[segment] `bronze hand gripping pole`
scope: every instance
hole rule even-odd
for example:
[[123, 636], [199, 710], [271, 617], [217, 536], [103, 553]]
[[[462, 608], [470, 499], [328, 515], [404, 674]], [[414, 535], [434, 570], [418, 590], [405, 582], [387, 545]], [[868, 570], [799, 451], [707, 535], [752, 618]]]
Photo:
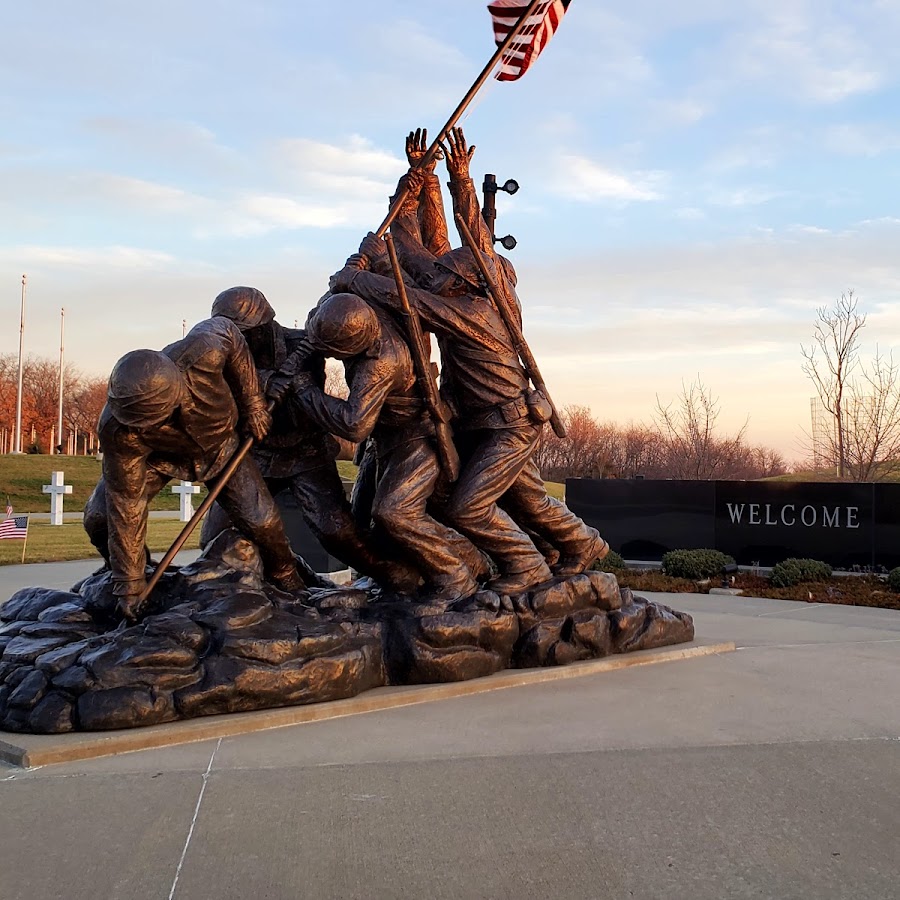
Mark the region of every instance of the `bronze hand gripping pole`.
[[[416, 167], [422, 168], [430, 163], [445, 137], [456, 124], [478, 92], [490, 76], [495, 66], [503, 57], [518, 37], [520, 37], [529, 19], [541, 5], [547, 3], [547, 0], [533, 0], [491, 58], [430, 145]], [[386, 217], [375, 233], [377, 237], [382, 238], [398, 214], [402, 205], [408, 194], [408, 189], [404, 187], [399, 191], [392, 204]]]

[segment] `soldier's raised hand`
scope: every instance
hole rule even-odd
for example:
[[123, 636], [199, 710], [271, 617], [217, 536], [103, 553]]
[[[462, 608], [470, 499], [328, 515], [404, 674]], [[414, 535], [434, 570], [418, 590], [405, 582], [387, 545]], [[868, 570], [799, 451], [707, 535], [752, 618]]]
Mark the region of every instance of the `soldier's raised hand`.
[[116, 589], [119, 593], [116, 598], [116, 604], [118, 612], [127, 622], [132, 623], [139, 621], [144, 606], [140, 598], [147, 585], [146, 578], [139, 578], [126, 583], [120, 583]]
[[378, 237], [370, 231], [362, 241], [359, 248], [359, 254], [366, 257], [370, 260], [374, 260], [383, 255], [387, 252], [386, 246], [384, 240]]
[[420, 195], [424, 186], [426, 175], [424, 170], [419, 168], [412, 168], [403, 176], [398, 187], [401, 189], [405, 187], [407, 192], [404, 206], [408, 203], [413, 205], [414, 207], [418, 205]]
[[357, 261], [361, 261], [361, 257], [357, 254], [349, 258], [345, 267], [332, 275], [329, 280], [329, 288], [332, 293], [342, 293], [348, 290], [354, 276], [358, 274], [364, 267]]
[[246, 420], [246, 430], [258, 443], [264, 439], [272, 425], [272, 416], [268, 409], [261, 407], [248, 413]]
[[[427, 128], [418, 128], [410, 132], [406, 139], [406, 155], [411, 168], [417, 168], [424, 157], [428, 147], [427, 134]], [[433, 173], [438, 160], [443, 158], [443, 152], [440, 145], [427, 166], [421, 167], [424, 172]]]
[[455, 127], [447, 134], [444, 148], [448, 172], [452, 179], [469, 178], [469, 165], [475, 151], [475, 145], [468, 147], [462, 128]]
[[266, 396], [271, 400], [277, 404], [281, 402], [287, 394], [291, 388], [292, 376], [277, 373], [270, 378], [266, 388]]

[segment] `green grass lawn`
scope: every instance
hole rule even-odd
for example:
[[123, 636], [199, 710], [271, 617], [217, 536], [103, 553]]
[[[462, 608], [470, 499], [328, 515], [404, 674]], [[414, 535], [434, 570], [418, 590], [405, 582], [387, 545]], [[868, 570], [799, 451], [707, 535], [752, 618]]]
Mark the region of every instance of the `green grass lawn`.
[[[8, 495], [16, 513], [50, 512], [49, 497], [42, 493], [41, 486], [49, 483], [51, 471], [62, 470], [65, 475], [65, 483], [73, 486], [73, 493], [65, 497], [64, 509], [70, 512], [80, 512], [101, 475], [100, 462], [92, 457], [81, 457], [38, 455], [0, 455], [0, 517]], [[96, 555], [85, 534], [81, 522], [68, 522], [61, 526], [51, 526], [45, 522], [31, 521], [26, 549], [26, 562], [45, 562], [89, 558]], [[165, 551], [180, 531], [181, 523], [176, 520], [151, 520], [148, 527], [150, 546], [152, 551]], [[0, 541], [0, 566], [21, 563], [22, 541]], [[168, 488], [150, 505], [153, 510], [177, 510], [179, 506], [177, 497]], [[350, 481], [356, 480], [357, 467], [348, 461], [337, 461], [341, 478]], [[548, 494], [563, 500], [564, 484], [547, 482]], [[186, 548], [197, 548], [198, 528], [187, 543]], [[194, 498], [195, 508], [206, 495], [206, 489], [201, 486], [201, 493]]]
[[[16, 513], [37, 512], [50, 513], [50, 498], [42, 492], [42, 485], [49, 484], [52, 471], [64, 471], [65, 483], [72, 486], [73, 492], [64, 498], [64, 509], [69, 512], [81, 511], [99, 479], [101, 472], [101, 463], [93, 457], [52, 456], [40, 454], [27, 455], [0, 455], [0, 508], [5, 508], [8, 495]], [[152, 502], [151, 510], [179, 510], [179, 501], [177, 495], [171, 493], [170, 486]], [[196, 507], [206, 495], [206, 488], [201, 486], [201, 492], [193, 498]]]
[[[101, 559], [90, 543], [80, 521], [64, 523], [60, 526], [52, 526], [48, 523], [33, 522], [29, 524], [25, 558], [25, 563], [50, 562], [94, 558]], [[176, 519], [150, 520], [148, 524], [148, 543], [151, 551], [163, 553], [167, 550], [180, 532], [184, 524]], [[18, 540], [2, 540], [0, 544], [0, 566], [22, 563], [23, 542]], [[199, 526], [192, 534], [185, 546], [185, 550], [198, 548]]]

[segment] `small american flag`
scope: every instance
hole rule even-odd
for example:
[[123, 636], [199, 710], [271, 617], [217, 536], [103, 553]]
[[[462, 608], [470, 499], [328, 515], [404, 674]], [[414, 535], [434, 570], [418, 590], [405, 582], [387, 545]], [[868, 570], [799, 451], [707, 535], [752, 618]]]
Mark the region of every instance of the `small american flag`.
[[8, 497], [7, 501], [6, 512], [5, 518], [9, 518], [12, 517], [13, 511], [13, 507]]
[[26, 539], [29, 519], [27, 515], [13, 517], [8, 517], [0, 523], [0, 540], [9, 539]]
[[[555, 32], [572, 0], [545, 0], [536, 8], [504, 55], [496, 79], [502, 81], [511, 81], [519, 79], [539, 55]], [[530, 3], [524, 0], [494, 0], [487, 7], [492, 17], [495, 41], [500, 46], [527, 10]]]

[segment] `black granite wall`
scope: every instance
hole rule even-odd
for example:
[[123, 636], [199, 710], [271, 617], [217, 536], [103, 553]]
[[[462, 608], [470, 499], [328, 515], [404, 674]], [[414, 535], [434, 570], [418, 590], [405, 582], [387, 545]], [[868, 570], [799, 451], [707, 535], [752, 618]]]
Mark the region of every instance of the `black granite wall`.
[[870, 566], [891, 568], [900, 565], [900, 484], [854, 484], [767, 482], [733, 482], [569, 479], [566, 483], [566, 500], [569, 507], [597, 529], [625, 559], [658, 560], [670, 549], [716, 548], [732, 555], [742, 564], [772, 565], [788, 557], [807, 557], [823, 560], [836, 567]]

